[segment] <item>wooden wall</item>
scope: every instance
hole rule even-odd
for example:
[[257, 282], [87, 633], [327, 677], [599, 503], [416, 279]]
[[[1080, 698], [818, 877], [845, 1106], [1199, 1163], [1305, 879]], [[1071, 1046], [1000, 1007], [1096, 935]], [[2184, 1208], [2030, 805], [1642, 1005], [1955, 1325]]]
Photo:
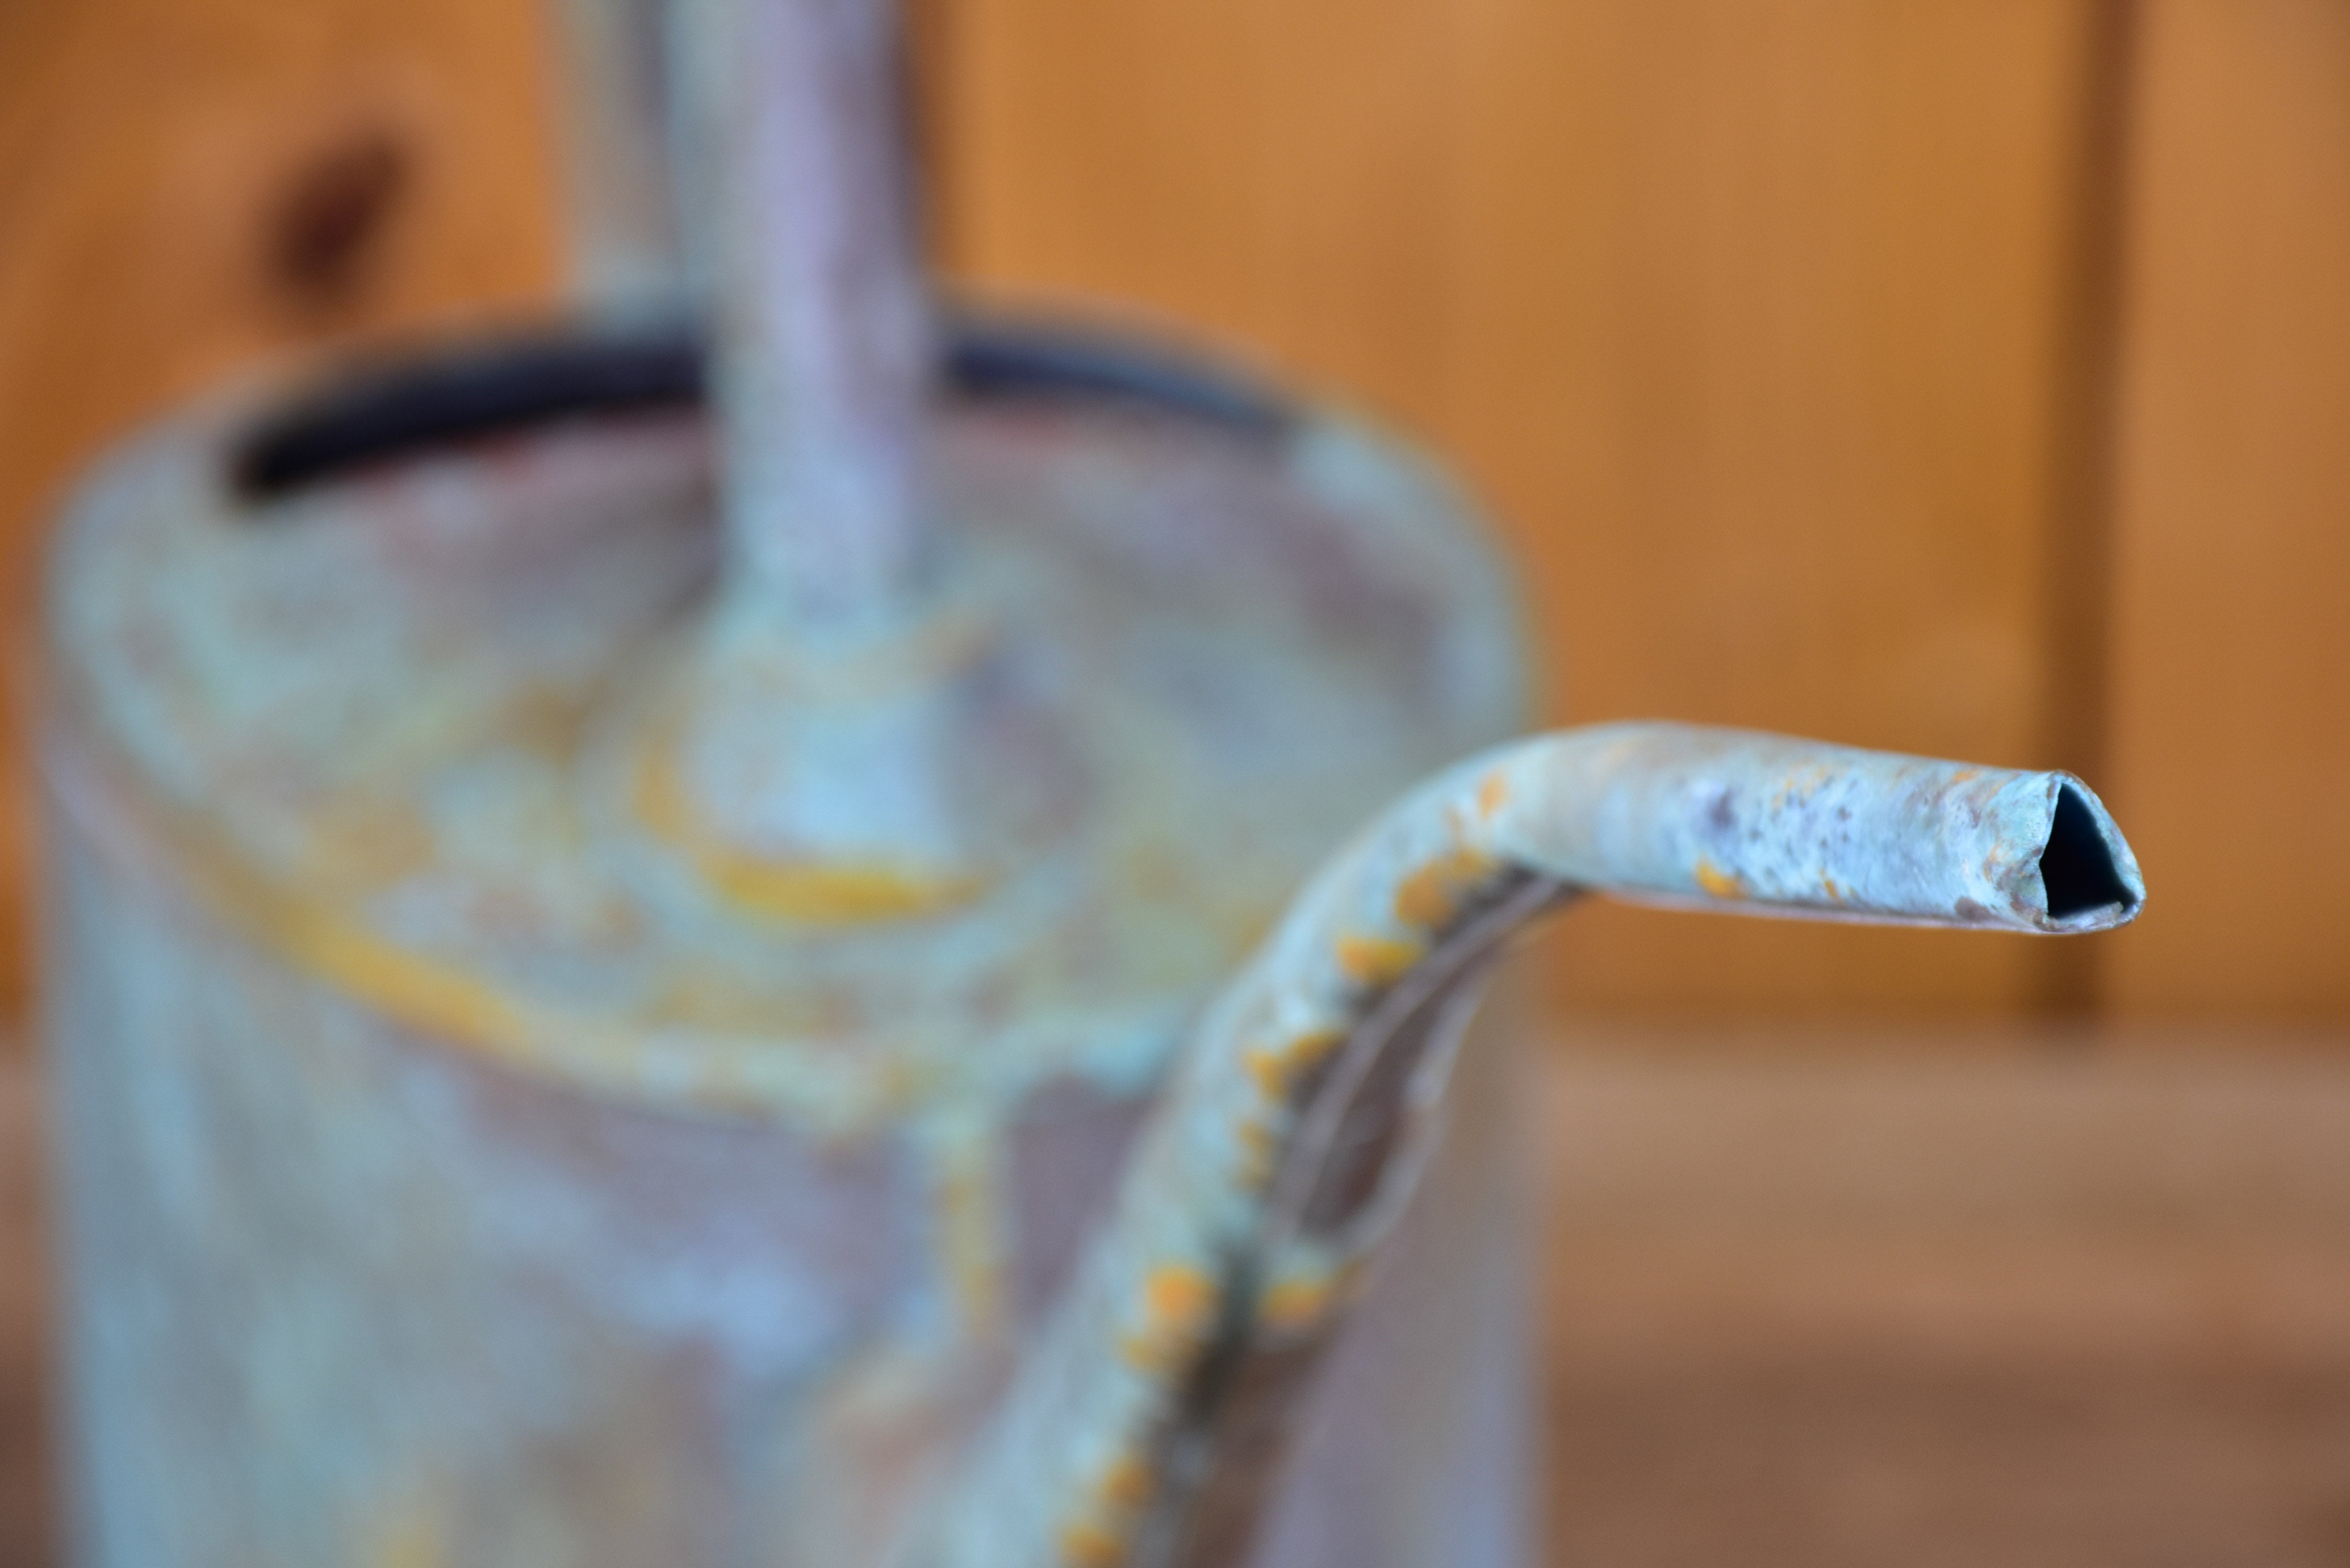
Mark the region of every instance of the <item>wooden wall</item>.
[[[1679, 716], [1999, 761], [2069, 761], [2047, 744], [2049, 535], [2064, 525], [2067, 320], [2079, 236], [2090, 14], [2067, 3], [1759, 5], [1714, 0], [971, 0], [956, 12], [950, 248], [975, 277], [1130, 296], [1260, 347], [1285, 369], [1369, 404], [1452, 453], [1489, 499], [1526, 566], [1556, 717]], [[1586, 1003], [2008, 1009], [2030, 1005], [2052, 982], [2033, 945], [1587, 911], [1550, 951], [1565, 988]]]
[[[1196, 327], [1440, 447], [1484, 494], [1524, 566], [1556, 718], [1675, 715], [2089, 773], [2145, 851], [2155, 898], [2138, 929], [2092, 946], [1587, 913], [1544, 957], [1561, 996], [1600, 1012], [2350, 1016], [2350, 963], [2335, 962], [2329, 895], [2350, 881], [2350, 821], [2333, 800], [2345, 747], [2328, 677], [2350, 664], [2350, 636], [2328, 602], [2350, 585], [2350, 10], [2305, 0], [921, 0], [942, 259], [982, 290], [1080, 295]], [[0, 10], [0, 512], [18, 582], [41, 495], [105, 431], [257, 350], [546, 298], [559, 269], [534, 0], [86, 0]], [[300, 236], [351, 231], [320, 274]]]
[[2350, 7], [2325, 0], [2166, 0], [2150, 6], [2144, 31], [2123, 361], [2111, 753], [2115, 795], [2147, 859], [2171, 889], [2163, 912], [2110, 945], [2109, 995], [2118, 1010], [2146, 1019], [2248, 1012], [2340, 1020], [2350, 1012]]
[[[24, 667], [42, 525], [57, 490], [114, 433], [255, 358], [481, 313], [525, 308], [547, 297], [559, 271], [539, 17], [527, 0], [33, 0], [0, 4], [0, 586], [12, 668]], [[11, 748], [0, 806], [0, 881], [25, 889], [32, 871], [23, 757]], [[20, 1016], [28, 998], [26, 890], [0, 901], [0, 1019]]]

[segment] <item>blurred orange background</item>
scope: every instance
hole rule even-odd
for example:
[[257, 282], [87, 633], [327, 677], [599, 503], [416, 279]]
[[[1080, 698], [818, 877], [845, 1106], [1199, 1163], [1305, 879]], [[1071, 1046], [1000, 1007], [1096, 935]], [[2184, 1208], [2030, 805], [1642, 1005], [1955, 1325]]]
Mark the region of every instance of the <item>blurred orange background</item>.
[[[1084, 300], [1193, 331], [1419, 435], [1481, 491], [1522, 566], [1555, 721], [1672, 716], [2085, 774], [2114, 807], [2147, 867], [2151, 912], [2112, 938], [2046, 944], [1587, 909], [1528, 966], [1579, 1052], [1556, 1052], [1540, 1106], [1555, 1155], [1549, 1409], [1565, 1550], [1604, 1564], [2339, 1564], [2350, 1550], [2350, 961], [2337, 892], [2350, 884], [2350, 5], [2303, 0], [912, 0], [939, 265], [974, 291]], [[12, 626], [30, 624], [45, 520], [59, 488], [129, 424], [254, 361], [558, 311], [570, 296], [555, 0], [0, 0], [0, 554]], [[29, 1077], [0, 1042], [0, 1566], [37, 1564], [37, 1312]], [[31, 832], [0, 811], [0, 1032], [24, 1035]], [[2122, 1050], [2042, 1050], [2096, 1034]]]
[[[1108, 299], [1243, 347], [1277, 374], [1365, 406], [1437, 447], [1483, 493], [1523, 566], [1555, 720], [1660, 715], [1781, 729], [1881, 747], [2081, 771], [2108, 797], [2149, 867], [2152, 913], [2097, 944], [2006, 943], [1593, 911], [1549, 955], [1559, 998], [1584, 1013], [2334, 1022], [2350, 1017], [2335, 890], [2350, 883], [2350, 733], [2334, 685], [2350, 664], [2350, 11], [2329, 0], [1981, 0], [1784, 5], [1688, 0], [925, 0], [917, 16], [940, 263], [972, 286]], [[529, 0], [84, 0], [0, 7], [0, 535], [20, 621], [56, 488], [123, 427], [255, 357], [557, 306], [567, 286], [551, 12]], [[21, 931], [7, 943], [9, 1004], [26, 997]]]

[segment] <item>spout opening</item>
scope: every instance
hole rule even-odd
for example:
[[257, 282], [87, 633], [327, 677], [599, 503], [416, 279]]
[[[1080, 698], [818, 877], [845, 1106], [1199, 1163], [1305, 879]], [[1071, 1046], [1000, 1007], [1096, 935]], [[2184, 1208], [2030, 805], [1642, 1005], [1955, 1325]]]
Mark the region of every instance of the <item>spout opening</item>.
[[2059, 785], [2048, 839], [2038, 861], [2049, 921], [2063, 926], [2117, 924], [2135, 916], [2144, 893], [2123, 865], [2102, 812], [2081, 789], [2067, 782]]

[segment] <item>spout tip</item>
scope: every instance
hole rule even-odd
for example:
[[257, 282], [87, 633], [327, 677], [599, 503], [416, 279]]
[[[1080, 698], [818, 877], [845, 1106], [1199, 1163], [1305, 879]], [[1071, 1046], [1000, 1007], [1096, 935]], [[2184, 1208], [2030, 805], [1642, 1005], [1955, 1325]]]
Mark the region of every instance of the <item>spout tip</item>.
[[2116, 823], [2094, 793], [2076, 777], [2052, 774], [2048, 828], [2034, 867], [2040, 903], [2033, 924], [2043, 930], [2064, 935], [2111, 929], [2134, 920], [2143, 909], [2147, 892], [2137, 861]]

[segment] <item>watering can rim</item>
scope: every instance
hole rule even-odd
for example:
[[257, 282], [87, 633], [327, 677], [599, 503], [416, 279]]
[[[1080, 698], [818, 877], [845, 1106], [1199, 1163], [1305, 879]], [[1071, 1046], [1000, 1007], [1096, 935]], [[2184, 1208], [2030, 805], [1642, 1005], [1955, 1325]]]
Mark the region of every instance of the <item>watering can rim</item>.
[[[830, 1137], [855, 1137], [932, 1104], [959, 1103], [972, 1086], [952, 1078], [910, 1082], [877, 1050], [843, 1077], [840, 1054], [788, 1036], [672, 1038], [653, 1053], [642, 1033], [582, 1012], [485, 992], [477, 979], [406, 949], [212, 842], [203, 806], [176, 801], [111, 737], [89, 725], [50, 749], [51, 791], [65, 810], [100, 812], [161, 850], [198, 900], [345, 993], [457, 1049], [618, 1102], [684, 1115], [785, 1122]], [[1404, 523], [1448, 580], [1420, 583], [1442, 606], [1448, 637], [1475, 649], [1480, 711], [1446, 714], [1454, 751], [1513, 732], [1523, 715], [1523, 616], [1477, 512], [1418, 450], [1348, 413], [1282, 399], [1213, 355], [1096, 326], [1045, 327], [1031, 314], [967, 312], [958, 317], [946, 368], [950, 396], [965, 402], [1136, 410], [1222, 440], [1277, 451], [1291, 466], [1318, 443], [1382, 466], [1414, 503]], [[257, 371], [124, 440], [67, 504], [48, 563], [53, 584], [71, 576], [88, 517], [119, 473], [177, 462], [225, 506], [251, 506], [260, 517], [349, 478], [361, 483], [413, 457], [446, 455], [428, 418], [373, 452], [344, 450], [348, 466], [286, 461], [286, 449], [318, 441], [314, 413], [432, 393], [435, 379], [514, 356], [562, 369], [583, 355], [624, 362], [636, 377], [608, 407], [621, 418], [690, 417], [695, 393], [691, 336], [672, 324], [631, 333], [592, 322], [514, 332], [484, 351], [478, 334], [437, 336], [328, 365], [303, 361]], [[1057, 1019], [1063, 1044], [1045, 1052], [1121, 1097], [1145, 1088], [1196, 998], [1187, 990], [1114, 1012]], [[45, 628], [45, 670], [34, 680], [51, 715], [86, 711], [85, 672], [52, 614]], [[488, 402], [493, 427], [547, 407], [543, 387]], [[697, 1060], [755, 1050], [766, 1059], [757, 1075], [699, 1073]]]

